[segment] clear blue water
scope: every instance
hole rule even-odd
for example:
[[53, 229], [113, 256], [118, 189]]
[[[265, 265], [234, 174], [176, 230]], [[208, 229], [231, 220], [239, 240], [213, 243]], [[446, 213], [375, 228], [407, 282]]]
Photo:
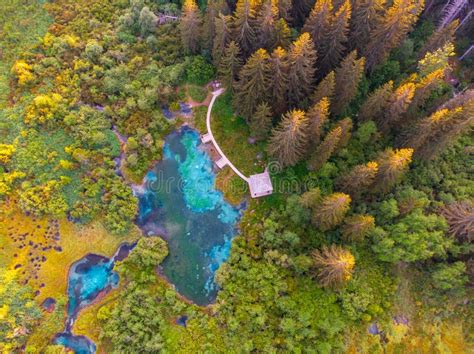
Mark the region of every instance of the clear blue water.
[[178, 292], [199, 305], [206, 305], [215, 300], [217, 289], [214, 280], [215, 271], [229, 256], [232, 239], [236, 233], [236, 225], [240, 217], [241, 208], [231, 205], [225, 200], [222, 192], [215, 189], [215, 175], [210, 157], [201, 147], [199, 134], [194, 130], [186, 127], [169, 135], [165, 141], [163, 160], [147, 173], [143, 185], [135, 190], [139, 201], [139, 215], [137, 219], [138, 224], [146, 234], [161, 235], [168, 241], [169, 255], [162, 264], [162, 272], [176, 288]]
[[110, 259], [101, 255], [89, 254], [79, 260], [72, 265], [68, 274], [68, 287], [67, 292], [68, 296], [67, 317], [64, 332], [56, 335], [54, 339], [54, 343], [63, 345], [80, 354], [86, 354], [95, 353], [96, 347], [94, 343], [84, 336], [76, 336], [71, 333], [72, 326], [77, 316], [79, 310], [89, 305], [101, 295], [105, 295], [113, 288], [117, 287], [119, 282], [119, 276], [113, 269], [114, 263], [125, 258], [133, 247], [133, 245], [123, 244], [118, 250], [114, 256]]

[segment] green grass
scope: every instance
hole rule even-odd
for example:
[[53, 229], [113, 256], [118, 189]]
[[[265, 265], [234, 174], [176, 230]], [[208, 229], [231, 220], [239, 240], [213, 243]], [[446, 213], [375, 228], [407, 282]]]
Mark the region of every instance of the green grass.
[[9, 0], [7, 1], [0, 1], [0, 48], [2, 52], [0, 59], [0, 109], [4, 107], [8, 98], [9, 92], [10, 69], [17, 57], [24, 51], [39, 41], [37, 40], [45, 34], [52, 19], [44, 8], [41, 1], [33, 0]]
[[205, 100], [208, 94], [207, 88], [195, 85], [188, 85], [187, 90], [189, 96], [190, 96], [192, 100], [199, 103]]

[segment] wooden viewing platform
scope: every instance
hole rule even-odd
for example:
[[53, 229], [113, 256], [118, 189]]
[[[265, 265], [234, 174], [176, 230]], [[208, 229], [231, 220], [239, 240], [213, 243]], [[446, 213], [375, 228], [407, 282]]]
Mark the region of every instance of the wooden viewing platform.
[[269, 174], [266, 169], [263, 173], [252, 175], [247, 177], [235, 167], [220, 148], [213, 135], [211, 127], [211, 113], [213, 105], [218, 96], [224, 92], [224, 88], [219, 88], [212, 92], [212, 98], [208, 107], [206, 121], [207, 133], [201, 136], [202, 143], [207, 143], [211, 142], [221, 157], [215, 164], [221, 169], [227, 165], [242, 179], [248, 183], [250, 191], [251, 197], [254, 198], [265, 196], [273, 193], [273, 188]]

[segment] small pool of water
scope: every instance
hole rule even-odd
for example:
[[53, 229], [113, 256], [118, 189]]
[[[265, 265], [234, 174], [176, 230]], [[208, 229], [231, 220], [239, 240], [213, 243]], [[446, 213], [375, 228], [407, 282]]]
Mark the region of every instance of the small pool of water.
[[146, 234], [161, 235], [168, 241], [169, 255], [162, 264], [162, 272], [175, 286], [178, 292], [199, 305], [207, 305], [215, 300], [217, 289], [214, 280], [215, 271], [229, 256], [232, 238], [236, 235], [236, 225], [240, 217], [242, 206], [238, 207], [231, 205], [225, 200], [222, 192], [215, 189], [215, 175], [210, 157], [201, 147], [199, 134], [195, 130], [185, 127], [180, 130], [172, 133], [165, 140], [163, 159], [147, 174], [142, 185], [134, 189], [139, 201], [139, 215], [136, 222]]
[[115, 262], [125, 259], [135, 245], [122, 244], [113, 257], [109, 258], [99, 255], [93, 254], [89, 254], [74, 263], [70, 268], [68, 275], [68, 286], [67, 293], [68, 297], [67, 316], [64, 332], [57, 334], [54, 339], [54, 343], [63, 345], [71, 349], [76, 353], [83, 354], [95, 353], [96, 348], [93, 342], [83, 336], [76, 336], [71, 333], [72, 327], [79, 311], [92, 303], [100, 297], [105, 295], [112, 289], [118, 286], [119, 280], [119, 276], [113, 269]]

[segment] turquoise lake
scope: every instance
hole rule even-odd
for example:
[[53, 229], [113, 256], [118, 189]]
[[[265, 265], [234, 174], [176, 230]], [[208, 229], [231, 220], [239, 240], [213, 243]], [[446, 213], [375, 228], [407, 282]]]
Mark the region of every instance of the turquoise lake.
[[210, 157], [202, 148], [198, 131], [185, 127], [168, 135], [165, 141], [163, 159], [151, 170], [147, 174], [142, 185], [135, 189], [135, 193], [139, 199], [139, 212], [137, 223], [146, 235], [162, 235], [168, 243], [169, 255], [162, 264], [162, 273], [176, 288], [178, 292], [199, 305], [206, 305], [214, 301], [218, 290], [214, 281], [214, 273], [230, 254], [231, 242], [237, 231], [236, 226], [240, 218], [243, 206], [233, 206], [225, 200], [222, 192], [215, 189], [215, 174]]

